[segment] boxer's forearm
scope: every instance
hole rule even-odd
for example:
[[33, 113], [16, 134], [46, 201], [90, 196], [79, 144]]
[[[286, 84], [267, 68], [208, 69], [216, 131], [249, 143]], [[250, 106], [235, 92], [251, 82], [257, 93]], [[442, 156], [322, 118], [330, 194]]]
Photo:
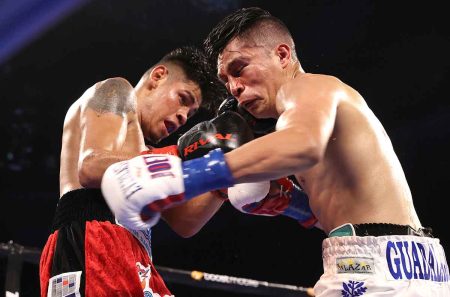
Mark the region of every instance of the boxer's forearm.
[[123, 161], [135, 157], [138, 153], [135, 154], [133, 153], [115, 152], [96, 150], [91, 150], [80, 159], [78, 172], [80, 184], [86, 188], [100, 188], [102, 178], [104, 173], [109, 166], [117, 162]]
[[295, 130], [285, 129], [285, 130], [274, 132], [265, 136], [254, 140], [226, 154], [225, 157], [228, 165], [237, 183], [248, 182], [253, 182], [267, 180], [273, 180], [299, 172], [313, 167], [323, 156], [325, 148], [313, 141], [308, 140], [308, 135], [302, 135]]
[[224, 200], [218, 198], [212, 193], [208, 192], [184, 203], [178, 206], [170, 208], [162, 212], [162, 217], [175, 232], [182, 237], [187, 238], [192, 236], [199, 232], [201, 229], [219, 209], [222, 205]]

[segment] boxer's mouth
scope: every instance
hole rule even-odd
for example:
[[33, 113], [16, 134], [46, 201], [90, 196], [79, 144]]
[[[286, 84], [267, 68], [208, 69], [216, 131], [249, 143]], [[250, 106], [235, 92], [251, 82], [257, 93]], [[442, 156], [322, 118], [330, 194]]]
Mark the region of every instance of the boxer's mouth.
[[166, 120], [165, 119], [164, 124], [168, 133], [169, 134], [170, 134], [176, 130], [177, 130], [177, 125], [170, 121]]
[[255, 98], [247, 100], [241, 104], [243, 108], [244, 107], [247, 110], [249, 110], [256, 105], [258, 100], [257, 98]]

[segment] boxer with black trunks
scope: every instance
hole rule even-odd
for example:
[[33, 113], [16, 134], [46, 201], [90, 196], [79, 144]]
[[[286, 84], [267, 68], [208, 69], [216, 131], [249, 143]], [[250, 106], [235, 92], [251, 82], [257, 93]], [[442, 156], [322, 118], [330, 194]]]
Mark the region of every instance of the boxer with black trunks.
[[[438, 238], [433, 237], [429, 228], [423, 228], [415, 210], [410, 189], [401, 165], [383, 126], [357, 91], [333, 76], [307, 73], [302, 68], [296, 53], [293, 38], [283, 22], [266, 11], [255, 7], [241, 9], [224, 18], [211, 32], [205, 42], [206, 49], [218, 66], [218, 75], [232, 95], [238, 100], [240, 106], [256, 117], [277, 119], [276, 131], [256, 139], [226, 154], [216, 150], [203, 157], [185, 162], [174, 156], [165, 161], [171, 167], [164, 173], [172, 178], [154, 176], [159, 188], [145, 188], [145, 200], [136, 195], [137, 200], [121, 201], [124, 205], [141, 203], [147, 207], [176, 194], [186, 200], [217, 187], [228, 187], [229, 197], [241, 211], [258, 214], [261, 210], [266, 214], [272, 205], [267, 197], [258, 202], [254, 197], [265, 197], [259, 187], [252, 187], [251, 183], [294, 175], [308, 197], [312, 212], [328, 237], [323, 242], [323, 258], [324, 272], [314, 288], [315, 296], [450, 296], [449, 270], [444, 250]], [[247, 189], [230, 195], [234, 184], [241, 185], [250, 183]], [[106, 199], [117, 200], [115, 193], [108, 193]], [[112, 174], [105, 174], [103, 180], [113, 181]], [[150, 160], [158, 155], [147, 155]]]
[[[145, 73], [134, 88], [124, 78], [111, 78], [95, 84], [84, 93], [69, 109], [66, 116], [63, 130], [60, 173], [60, 196], [53, 223], [52, 232], [43, 250], [40, 263], [40, 274], [41, 296], [173, 296], [152, 264], [150, 240], [150, 229], [134, 230], [124, 228], [107, 206], [99, 189], [102, 175], [106, 168], [116, 162], [132, 158], [149, 149], [144, 140], [156, 143], [184, 125], [189, 117], [193, 115], [201, 105], [207, 107], [224, 96], [223, 87], [216, 83], [202, 52], [193, 47], [184, 47], [175, 50], [165, 56]], [[205, 194], [193, 203], [187, 203], [166, 211], [162, 215], [172, 229], [183, 237], [189, 237], [196, 233], [222, 205], [224, 199], [218, 199], [217, 195]], [[171, 153], [171, 148], [153, 149], [153, 153]], [[193, 215], [187, 220], [186, 212]]]

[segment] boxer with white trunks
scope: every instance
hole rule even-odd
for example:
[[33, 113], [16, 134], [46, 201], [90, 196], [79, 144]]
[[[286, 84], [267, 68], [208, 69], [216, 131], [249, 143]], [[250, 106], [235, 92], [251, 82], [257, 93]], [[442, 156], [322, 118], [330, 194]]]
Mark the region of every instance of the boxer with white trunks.
[[[305, 72], [298, 59], [293, 38], [283, 22], [263, 9], [253, 7], [240, 9], [226, 17], [210, 32], [204, 44], [212, 60], [217, 63], [218, 76], [243, 108], [258, 119], [273, 118], [277, 120], [275, 130], [225, 154], [215, 150], [207, 156], [184, 162], [173, 156], [166, 161], [170, 165], [163, 178], [154, 175], [153, 182], [160, 186], [145, 189], [145, 199], [136, 204], [151, 205], [174, 195], [186, 200], [217, 187], [231, 187], [235, 184], [241, 184], [266, 181], [294, 175], [307, 197], [311, 211], [323, 230], [329, 237], [323, 241], [324, 273], [315, 286], [315, 296], [450, 296], [448, 267], [443, 248], [437, 238], [433, 238], [430, 229], [423, 227], [415, 210], [410, 189], [401, 165], [384, 128], [364, 99], [356, 90], [333, 76]], [[255, 198], [244, 189], [244, 198], [237, 196], [239, 210], [246, 211], [270, 207], [273, 203], [261, 194], [265, 191], [255, 190]], [[301, 195], [291, 195], [291, 201], [278, 213], [287, 215], [292, 214], [289, 209]], [[114, 199], [114, 194], [110, 193], [106, 199]], [[294, 217], [300, 221], [308, 217]], [[147, 158], [158, 158], [155, 154]]]

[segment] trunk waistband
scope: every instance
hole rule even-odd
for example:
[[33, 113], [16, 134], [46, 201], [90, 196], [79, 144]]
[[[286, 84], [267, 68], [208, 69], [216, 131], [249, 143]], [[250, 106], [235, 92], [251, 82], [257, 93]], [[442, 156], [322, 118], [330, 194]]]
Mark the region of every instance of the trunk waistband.
[[67, 226], [72, 222], [77, 221], [82, 223], [95, 220], [100, 222], [104, 222], [108, 221], [113, 224], [119, 225], [129, 231], [137, 239], [146, 250], [151, 260], [152, 259], [151, 246], [151, 229], [139, 230], [131, 230], [117, 223], [113, 214], [106, 203], [100, 189], [92, 189], [81, 188], [69, 192], [62, 196], [58, 203], [52, 225], [52, 233], [62, 227]]
[[401, 225], [386, 223], [375, 223], [353, 224], [347, 223], [334, 229], [329, 233], [329, 237], [348, 236], [377, 236], [400, 235], [410, 235], [424, 237], [429, 237], [433, 238], [432, 232], [431, 228], [420, 228], [417, 230], [408, 225]]
[[108, 221], [115, 224], [115, 220], [114, 216], [107, 205], [104, 199], [100, 189], [86, 189], [82, 188], [71, 191], [63, 195], [60, 199], [57, 205], [55, 214], [52, 225], [52, 232], [75, 221], [85, 222], [94, 220], [101, 221]]

